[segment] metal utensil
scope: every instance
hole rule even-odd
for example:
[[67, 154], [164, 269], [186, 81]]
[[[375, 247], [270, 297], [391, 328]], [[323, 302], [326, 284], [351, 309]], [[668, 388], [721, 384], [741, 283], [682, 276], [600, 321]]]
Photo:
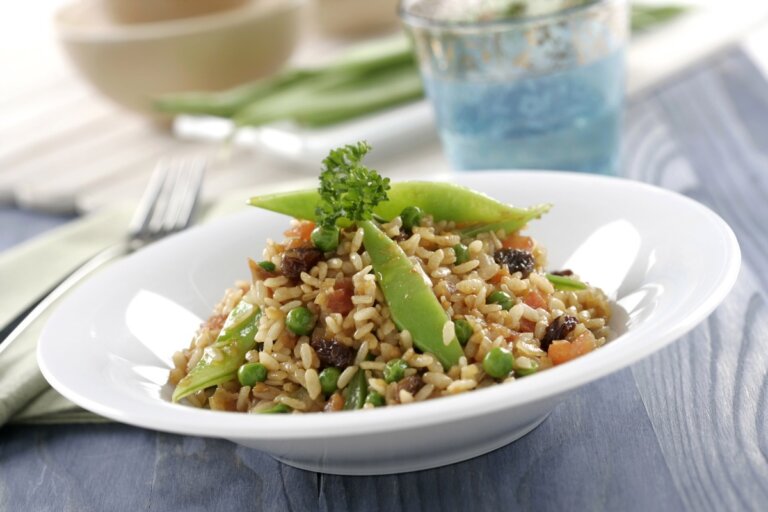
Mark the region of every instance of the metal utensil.
[[172, 159], [159, 162], [149, 181], [132, 219], [125, 239], [120, 242], [101, 251], [75, 269], [42, 295], [0, 330], [0, 355], [52, 304], [69, 290], [106, 263], [135, 251], [154, 241], [186, 228], [191, 222], [202, 186], [206, 161], [198, 159]]

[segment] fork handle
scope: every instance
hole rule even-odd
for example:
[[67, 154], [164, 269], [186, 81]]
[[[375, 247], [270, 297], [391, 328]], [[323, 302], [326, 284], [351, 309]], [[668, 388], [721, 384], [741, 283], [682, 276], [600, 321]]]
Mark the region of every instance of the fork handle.
[[73, 270], [51, 288], [36, 299], [31, 304], [12, 319], [0, 331], [0, 355], [11, 346], [18, 337], [58, 299], [80, 282], [107, 263], [130, 252], [130, 245], [126, 243], [119, 243], [101, 251]]

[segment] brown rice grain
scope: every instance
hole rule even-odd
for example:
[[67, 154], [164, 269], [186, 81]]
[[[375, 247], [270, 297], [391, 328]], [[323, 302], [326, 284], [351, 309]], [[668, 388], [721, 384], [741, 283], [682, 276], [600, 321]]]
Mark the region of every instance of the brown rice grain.
[[313, 368], [313, 363], [315, 359], [314, 349], [307, 343], [303, 343], [300, 347], [300, 353], [302, 364], [305, 369]]
[[251, 390], [251, 386], [244, 386], [240, 388], [236, 404], [237, 411], [243, 412], [247, 411], [250, 403], [249, 397]]
[[307, 407], [307, 404], [300, 400], [283, 395], [276, 397], [275, 401], [283, 404], [293, 409], [300, 410], [304, 411]]
[[368, 334], [372, 331], [376, 324], [369, 322], [359, 328], [355, 330], [354, 335], [353, 333], [353, 338], [359, 340], [364, 338]]
[[440, 389], [444, 389], [448, 387], [451, 383], [452, 379], [446, 375], [442, 373], [432, 372], [426, 372], [422, 377], [423, 381], [436, 387]]
[[365, 370], [379, 371], [383, 371], [385, 367], [385, 363], [377, 361], [363, 361], [360, 363], [360, 367]]
[[269, 370], [276, 371], [280, 369], [280, 365], [278, 361], [271, 355], [263, 351], [259, 353], [259, 362], [265, 366]]
[[401, 404], [411, 403], [414, 401], [414, 397], [411, 393], [404, 389], [400, 389], [398, 394], [399, 400]]
[[461, 379], [453, 382], [445, 389], [449, 392], [447, 393], [455, 394], [471, 390], [477, 386], [477, 381], [469, 379]]
[[289, 283], [288, 277], [283, 276], [276, 277], [266, 278], [263, 282], [266, 287], [274, 289], [281, 287]]
[[354, 376], [358, 370], [358, 366], [349, 366], [341, 373], [337, 381], [337, 385], [338, 389], [344, 389]]
[[317, 399], [320, 395], [322, 391], [321, 385], [317, 371], [313, 369], [310, 369], [305, 372], [304, 377], [307, 391], [311, 399]]
[[418, 402], [418, 401], [422, 401], [430, 397], [434, 390], [435, 386], [431, 384], [425, 384], [414, 396], [414, 400]]
[[365, 360], [368, 354], [369, 350], [368, 344], [365, 340], [359, 347], [356, 356], [355, 360], [355, 364], [358, 365]]

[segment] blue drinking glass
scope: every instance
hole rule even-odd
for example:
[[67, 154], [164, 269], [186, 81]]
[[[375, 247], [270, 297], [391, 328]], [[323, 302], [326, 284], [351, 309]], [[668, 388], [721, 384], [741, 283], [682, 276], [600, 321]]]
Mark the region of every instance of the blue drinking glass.
[[[432, 6], [446, 3], [426, 0], [403, 0], [401, 4], [401, 17], [413, 41], [426, 91], [433, 105], [444, 150], [457, 169], [555, 169], [611, 174], [617, 173], [624, 92], [624, 51], [628, 35], [628, 6], [626, 0], [596, 0], [545, 15], [474, 21], [447, 20], [432, 16]], [[461, 0], [447, 0], [460, 6]]]

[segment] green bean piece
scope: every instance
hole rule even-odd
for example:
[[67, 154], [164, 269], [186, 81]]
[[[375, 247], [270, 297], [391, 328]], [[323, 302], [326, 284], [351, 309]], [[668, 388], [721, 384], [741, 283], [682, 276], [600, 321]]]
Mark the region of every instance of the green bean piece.
[[547, 273], [546, 277], [552, 284], [555, 289], [566, 291], [573, 291], [586, 289], [588, 285], [578, 280], [563, 276]]
[[500, 379], [507, 377], [513, 368], [514, 360], [513, 355], [506, 349], [499, 347], [494, 347], [484, 356], [482, 365], [485, 372], [493, 378]]
[[489, 295], [487, 299], [487, 303], [492, 304], [497, 304], [501, 305], [502, 309], [507, 310], [511, 309], [514, 304], [514, 301], [509, 293], [500, 290], [494, 292]]
[[261, 316], [260, 308], [242, 299], [229, 314], [215, 342], [209, 347], [204, 350], [203, 355], [199, 361], [179, 383], [175, 389], [171, 400], [175, 402], [202, 389], [214, 386], [235, 378], [238, 370], [245, 360], [245, 354], [255, 346], [255, 338]]
[[516, 376], [522, 377], [526, 376], [531, 375], [537, 372], [539, 368], [539, 363], [535, 360], [525, 356], [522, 356], [515, 359], [513, 366], [514, 371]]
[[220, 92], [189, 92], [169, 94], [156, 98], [153, 104], [154, 108], [161, 112], [177, 114], [182, 113], [186, 114], [209, 115], [225, 117], [230, 117], [251, 103], [266, 98], [287, 88], [296, 86], [319, 73], [313, 70], [293, 69], [272, 77]]
[[238, 380], [242, 386], [253, 386], [258, 382], [264, 382], [267, 378], [268, 369], [263, 364], [259, 363], [246, 363], [241, 365], [237, 373]]
[[276, 268], [276, 265], [270, 261], [262, 261], [257, 264], [261, 267], [261, 268], [268, 272], [275, 272]]
[[400, 359], [392, 359], [386, 363], [383, 372], [384, 379], [388, 383], [396, 382], [400, 380], [404, 377], [404, 371], [408, 368], [408, 364], [404, 360]]
[[423, 97], [423, 87], [420, 76], [413, 65], [384, 68], [371, 73], [363, 79], [357, 74], [333, 73], [324, 73], [302, 83], [301, 87], [287, 88], [251, 102], [232, 117], [237, 126], [258, 126], [280, 120], [290, 120], [303, 125], [313, 127], [326, 126]]
[[345, 400], [344, 409], [347, 410], [361, 409], [365, 402], [368, 389], [368, 385], [364, 370], [358, 369], [345, 390]]
[[315, 324], [315, 317], [309, 310], [309, 309], [303, 306], [299, 306], [289, 311], [286, 317], [285, 324], [290, 331], [297, 335], [307, 335], [311, 333]]
[[461, 318], [454, 321], [455, 332], [457, 339], [461, 346], [465, 346], [474, 332], [472, 326], [466, 319]]
[[383, 396], [379, 393], [373, 390], [370, 390], [366, 398], [365, 402], [371, 404], [375, 407], [379, 407], [385, 405], [385, 400]]
[[324, 252], [334, 251], [338, 247], [340, 231], [336, 226], [330, 227], [319, 226], [314, 228], [311, 234], [311, 239], [316, 248]]
[[404, 208], [400, 214], [402, 222], [402, 226], [405, 230], [410, 232], [414, 227], [419, 226], [424, 213], [420, 207], [416, 206], [409, 206]]
[[454, 264], [459, 265], [464, 263], [468, 261], [469, 257], [469, 253], [468, 248], [466, 245], [459, 243], [453, 247], [456, 259]]
[[319, 377], [322, 391], [327, 396], [333, 394], [337, 389], [337, 384], [341, 371], [335, 367], [328, 367], [320, 372]]
[[255, 413], [260, 414], [268, 414], [287, 413], [291, 412], [292, 409], [284, 404], [278, 403], [265, 409], [254, 411]]
[[413, 264], [399, 246], [391, 239], [372, 221], [361, 221], [357, 224], [364, 230], [363, 243], [368, 253], [379, 284], [390, 310], [392, 318], [399, 330], [408, 330], [417, 348], [435, 355], [447, 370], [458, 363], [459, 358], [463, 356], [463, 351], [455, 337], [447, 345], [443, 343], [443, 329], [449, 319], [433, 292], [431, 285], [426, 282], [421, 274], [414, 269]]
[[[438, 221], [445, 220], [454, 221], [462, 227], [462, 233], [471, 236], [488, 230], [504, 229], [508, 234], [518, 230], [531, 220], [539, 217], [550, 209], [551, 205], [544, 204], [527, 208], [519, 208], [504, 204], [486, 195], [456, 184], [435, 182], [404, 181], [391, 184], [387, 200], [380, 203], [374, 208], [374, 214], [378, 217], [389, 220], [399, 215], [406, 206], [417, 206]], [[251, 197], [249, 201], [250, 205], [291, 216], [299, 219], [316, 220], [315, 206], [320, 202], [318, 191], [313, 189]], [[349, 221], [342, 219], [336, 224], [342, 227], [349, 225]]]

